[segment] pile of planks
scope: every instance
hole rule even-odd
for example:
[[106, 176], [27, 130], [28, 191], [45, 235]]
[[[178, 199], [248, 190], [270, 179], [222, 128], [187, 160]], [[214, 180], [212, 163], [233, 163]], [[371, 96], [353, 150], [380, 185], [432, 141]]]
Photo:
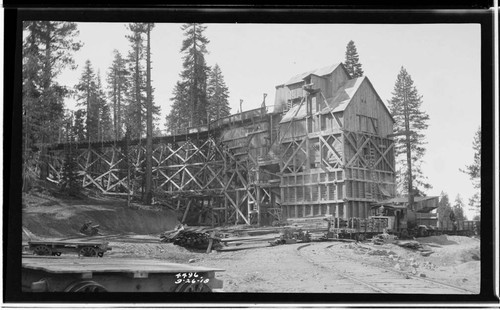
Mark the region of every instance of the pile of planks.
[[388, 227], [388, 218], [369, 218], [365, 219], [359, 218], [353, 218], [355, 217], [347, 219], [339, 218], [332, 218], [331, 222], [332, 228], [337, 229], [352, 229], [361, 232], [381, 232]]
[[242, 235], [225, 238], [221, 239], [221, 241], [224, 246], [216, 250], [218, 251], [233, 251], [251, 249], [257, 248], [268, 247], [272, 245], [270, 244], [280, 237], [280, 235], [276, 233], [270, 233], [266, 234], [262, 234], [254, 236], [248, 235]]
[[160, 236], [160, 241], [188, 248], [204, 250], [208, 248], [216, 248], [220, 247], [221, 240], [220, 235], [213, 232], [209, 229], [205, 228], [193, 227], [181, 226], [176, 229], [164, 232]]
[[297, 238], [303, 241], [308, 241], [316, 239], [322, 239], [326, 237], [328, 233], [331, 226], [332, 218], [329, 214], [328, 216], [311, 217], [295, 218], [291, 218], [287, 219], [287, 225], [284, 232], [285, 233], [292, 231], [298, 232], [301, 236], [303, 231], [304, 238]]

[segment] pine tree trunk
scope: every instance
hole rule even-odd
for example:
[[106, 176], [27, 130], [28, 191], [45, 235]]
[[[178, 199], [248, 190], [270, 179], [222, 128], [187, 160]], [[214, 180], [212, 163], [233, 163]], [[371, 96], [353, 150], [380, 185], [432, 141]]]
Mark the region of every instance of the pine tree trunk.
[[113, 120], [114, 134], [115, 140], [118, 140], [118, 122], [117, 118], [118, 114], [117, 109], [117, 82], [116, 69], [114, 69], [114, 73], [113, 90]]
[[151, 70], [150, 47], [150, 25], [148, 22], [147, 29], [147, 73], [146, 71], [147, 77], [147, 126], [146, 149], [146, 187], [145, 204], [152, 204], [152, 128], [153, 124], [152, 119], [151, 77]]
[[[120, 83], [121, 79], [119, 78], [117, 82], [117, 107], [118, 111], [117, 113], [118, 117], [117, 122], [117, 139], [121, 140], [122, 138], [122, 121], [121, 102], [121, 85]], [[118, 72], [118, 76], [120, 77], [121, 72]]]
[[136, 51], [135, 64], [136, 68], [135, 73], [135, 81], [136, 85], [135, 86], [136, 104], [137, 114], [137, 130], [136, 134], [138, 135], [137, 138], [141, 139], [141, 125], [142, 121], [141, 116], [142, 111], [141, 111], [140, 90], [139, 61], [139, 40], [137, 37], [136, 46]]
[[[50, 105], [49, 95], [51, 80], [50, 82], [51, 72], [50, 58], [51, 54], [51, 43], [50, 39], [51, 35], [50, 28], [50, 22], [47, 22], [47, 31], [45, 39], [45, 48], [46, 46], [45, 55], [45, 62], [43, 88], [44, 93], [43, 97], [45, 109], [49, 109]], [[40, 173], [40, 179], [44, 180], [49, 176], [48, 168], [48, 158], [47, 149], [44, 145], [49, 142], [47, 129], [43, 129], [41, 133], [42, 141], [41, 153], [40, 160], [41, 158]], [[44, 119], [44, 121], [48, 121], [48, 119]], [[44, 112], [47, 113], [47, 111]]]
[[411, 153], [410, 132], [409, 117], [408, 104], [406, 96], [406, 88], [404, 88], [404, 113], [405, 121], [406, 141], [406, 145], [407, 153], [406, 151], [407, 158], [408, 190], [408, 209], [413, 210], [414, 199], [413, 194], [413, 183], [412, 170]]

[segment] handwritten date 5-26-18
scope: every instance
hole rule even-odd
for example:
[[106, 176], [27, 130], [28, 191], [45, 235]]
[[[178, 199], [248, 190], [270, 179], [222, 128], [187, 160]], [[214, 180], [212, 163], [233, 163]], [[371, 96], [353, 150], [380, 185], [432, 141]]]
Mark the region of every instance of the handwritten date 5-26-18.
[[195, 272], [193, 273], [179, 273], [175, 275], [176, 279], [175, 284], [186, 283], [191, 283], [193, 284], [198, 283], [202, 283], [206, 284], [211, 280], [208, 278], [204, 278], [203, 276], [197, 275], [199, 274]]

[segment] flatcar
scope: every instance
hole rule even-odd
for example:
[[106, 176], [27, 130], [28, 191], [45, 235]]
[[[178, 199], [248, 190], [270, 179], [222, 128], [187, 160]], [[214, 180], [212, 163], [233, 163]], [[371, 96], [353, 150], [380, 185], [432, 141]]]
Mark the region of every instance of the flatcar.
[[97, 259], [88, 257], [72, 258], [67, 258], [55, 256], [26, 256], [22, 256], [22, 291], [27, 292], [211, 292], [220, 291], [223, 285], [222, 280], [216, 278], [214, 273], [225, 271], [221, 269], [171, 263], [159, 260], [118, 258], [107, 258]]

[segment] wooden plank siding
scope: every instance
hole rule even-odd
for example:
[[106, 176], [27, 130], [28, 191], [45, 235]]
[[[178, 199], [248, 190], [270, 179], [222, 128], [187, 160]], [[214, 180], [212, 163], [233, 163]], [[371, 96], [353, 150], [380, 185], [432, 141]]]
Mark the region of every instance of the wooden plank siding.
[[325, 78], [326, 80], [326, 90], [324, 94], [326, 98], [333, 96], [333, 95], [345, 82], [349, 80], [349, 77], [344, 69], [340, 66], [338, 66], [332, 73]]
[[[283, 154], [280, 165], [282, 174], [280, 187], [283, 212], [284, 217], [299, 217], [329, 214], [344, 218], [369, 216], [369, 206], [384, 194], [395, 195], [395, 166], [393, 140], [387, 138], [393, 131], [393, 119], [367, 78], [362, 78], [348, 82], [348, 76], [342, 67], [338, 66], [332, 73], [322, 77], [312, 74], [304, 77], [304, 82], [282, 87], [279, 96], [286, 97], [284, 89], [289, 88], [289, 98], [297, 98], [305, 95], [300, 87], [305, 84], [313, 84], [312, 88], [321, 90], [304, 102], [307, 114], [280, 124], [281, 138]], [[339, 98], [349, 98], [348, 104], [332, 113], [325, 113], [324, 108], [328, 107], [325, 99], [331, 100], [338, 91], [346, 93]], [[329, 108], [336, 109], [339, 105], [338, 101]], [[291, 119], [289, 112], [287, 119]]]
[[[344, 112], [344, 121], [345, 119], [344, 129], [356, 132], [370, 132], [382, 137], [387, 137], [387, 135], [393, 134], [393, 125], [394, 123], [389, 113], [370, 84], [367, 79], [364, 79]], [[378, 124], [378, 129], [376, 133], [371, 129], [360, 125], [359, 116], [364, 116], [376, 120]]]

